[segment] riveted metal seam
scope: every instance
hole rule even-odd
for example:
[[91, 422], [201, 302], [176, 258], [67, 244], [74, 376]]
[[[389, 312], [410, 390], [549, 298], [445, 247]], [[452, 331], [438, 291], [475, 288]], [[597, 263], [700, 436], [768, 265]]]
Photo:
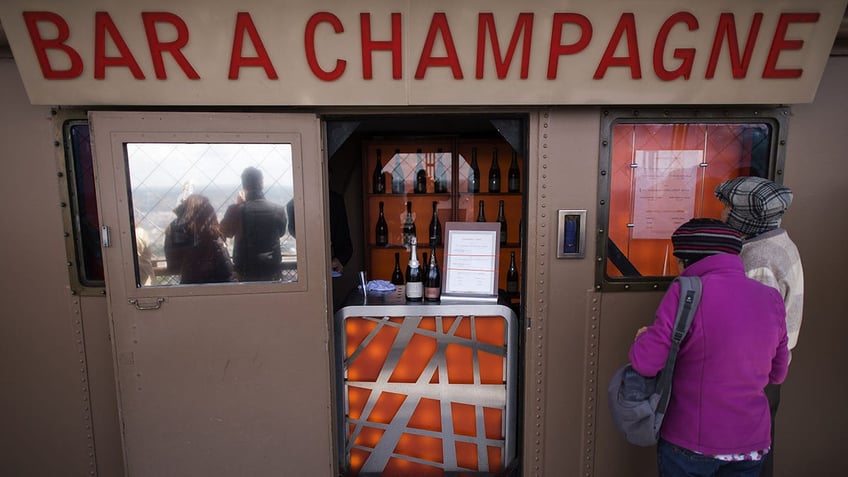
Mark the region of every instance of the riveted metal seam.
[[534, 416], [532, 430], [533, 442], [532, 453], [526, 457], [533, 459], [533, 476], [538, 477], [546, 476], [544, 465], [545, 460], [546, 384], [546, 345], [548, 308], [547, 295], [548, 285], [547, 274], [550, 252], [548, 247], [550, 228], [548, 224], [550, 213], [549, 197], [547, 191], [549, 187], [550, 146], [549, 142], [551, 116], [549, 110], [541, 113], [541, 121], [539, 135], [539, 159], [537, 199], [538, 206], [535, 235], [536, 239], [535, 247], [536, 253], [532, 259], [536, 261], [537, 272], [535, 287], [536, 293], [532, 305], [536, 316], [533, 323], [531, 350], [533, 364], [532, 377], [526, 381], [533, 386], [533, 404]]
[[584, 384], [582, 424], [583, 434], [581, 474], [585, 477], [590, 477], [594, 475], [595, 450], [597, 419], [597, 408], [599, 400], [598, 393], [598, 378], [599, 344], [601, 305], [601, 294], [593, 290], [587, 290], [586, 330], [585, 337], [586, 341], [584, 363]]
[[79, 367], [79, 387], [81, 407], [80, 417], [83, 424], [88, 462], [88, 476], [97, 476], [97, 468], [91, 395], [87, 358], [85, 348], [85, 337], [80, 300], [79, 296], [71, 296], [69, 304], [69, 315], [72, 321], [72, 330], [75, 350], [77, 355], [77, 363]]

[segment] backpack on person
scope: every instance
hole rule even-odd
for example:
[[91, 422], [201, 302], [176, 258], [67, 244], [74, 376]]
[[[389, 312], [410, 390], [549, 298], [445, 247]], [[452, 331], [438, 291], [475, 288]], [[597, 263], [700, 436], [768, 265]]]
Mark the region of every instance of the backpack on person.
[[645, 377], [636, 372], [629, 363], [621, 367], [614, 373], [607, 390], [609, 407], [615, 427], [622, 433], [628, 442], [641, 446], [652, 446], [658, 442], [660, 431], [671, 393], [673, 371], [681, 342], [688, 332], [701, 295], [701, 280], [697, 277], [678, 277], [674, 280], [680, 283], [680, 297], [673, 331], [671, 348], [664, 368], [654, 377]]

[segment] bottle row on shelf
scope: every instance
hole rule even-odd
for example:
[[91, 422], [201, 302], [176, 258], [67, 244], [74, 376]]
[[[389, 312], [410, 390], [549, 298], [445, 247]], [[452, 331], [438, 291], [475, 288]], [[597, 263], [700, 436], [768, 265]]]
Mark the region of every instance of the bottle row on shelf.
[[[412, 201], [406, 201], [406, 212], [401, 227], [401, 245], [408, 246], [412, 240], [417, 240], [417, 229], [412, 207]], [[432, 213], [428, 229], [428, 242], [430, 246], [443, 246], [443, 237], [441, 221], [438, 214], [439, 201], [432, 201]], [[375, 244], [379, 247], [387, 247], [390, 242], [389, 238], [390, 234], [388, 223], [385, 217], [385, 203], [380, 200], [378, 216], [375, 227]], [[498, 200], [498, 212], [496, 220], [500, 225], [499, 241], [502, 246], [508, 245], [510, 236], [504, 206], [504, 200]], [[485, 200], [479, 200], [476, 222], [487, 222], [485, 211]], [[519, 218], [518, 233], [515, 238], [520, 244], [522, 223]]]
[[[452, 176], [451, 171], [453, 164], [450, 154], [438, 149], [435, 154], [425, 153], [419, 147], [414, 155], [402, 153], [397, 148], [391, 158], [383, 165], [382, 149], [377, 148], [375, 165], [372, 173], [371, 186], [371, 194], [384, 194], [388, 192], [386, 176], [390, 176], [390, 193], [395, 194], [407, 194], [408, 182], [412, 181], [412, 192], [417, 194], [430, 193], [449, 193]], [[477, 147], [471, 147], [471, 161], [468, 165], [457, 163], [466, 182], [466, 191], [470, 193], [480, 193], [482, 179], [477, 158]], [[489, 193], [502, 193], [501, 176], [497, 147], [493, 147], [491, 162], [488, 174], [487, 189]], [[521, 185], [521, 176], [517, 154], [514, 150], [507, 173], [506, 193], [520, 193]]]
[[[437, 258], [435, 245], [431, 244], [429, 258], [427, 252], [423, 252], [423, 261], [418, 261], [417, 240], [413, 237], [410, 243], [410, 253], [406, 268], [406, 273], [401, 273], [400, 252], [394, 252], [394, 266], [391, 279], [391, 283], [397, 286], [404, 286], [404, 293], [407, 300], [412, 302], [425, 301], [439, 301], [441, 296], [442, 278], [441, 268]], [[511, 250], [509, 265], [506, 276], [506, 293], [511, 297], [517, 296], [519, 289], [519, 275], [516, 263], [516, 253]]]

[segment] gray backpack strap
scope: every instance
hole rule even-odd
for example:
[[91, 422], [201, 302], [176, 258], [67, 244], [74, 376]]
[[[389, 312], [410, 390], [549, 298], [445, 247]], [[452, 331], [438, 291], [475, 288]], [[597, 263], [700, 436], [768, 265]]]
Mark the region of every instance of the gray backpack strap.
[[664, 414], [670, 398], [671, 385], [673, 373], [676, 361], [676, 357], [683, 339], [687, 334], [699, 303], [702, 291], [700, 278], [693, 276], [680, 276], [674, 279], [680, 284], [680, 297], [674, 326], [669, 354], [664, 368], [661, 372], [658, 390], [662, 393], [657, 409], [657, 414]]

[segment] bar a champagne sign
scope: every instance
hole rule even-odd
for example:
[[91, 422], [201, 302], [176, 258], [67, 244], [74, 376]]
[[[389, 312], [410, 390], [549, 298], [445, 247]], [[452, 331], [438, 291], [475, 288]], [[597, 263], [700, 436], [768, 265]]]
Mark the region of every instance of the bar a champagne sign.
[[0, 7], [0, 18], [32, 103], [44, 104], [333, 105], [660, 104], [796, 103], [812, 101], [846, 6], [846, 0], [786, 0], [776, 9], [758, 0], [720, 0], [689, 5], [671, 0], [604, 3], [590, 0], [513, 2], [504, 0], [414, 1], [339, 1], [196, 0], [117, 3], [100, 0], [6, 0]]

